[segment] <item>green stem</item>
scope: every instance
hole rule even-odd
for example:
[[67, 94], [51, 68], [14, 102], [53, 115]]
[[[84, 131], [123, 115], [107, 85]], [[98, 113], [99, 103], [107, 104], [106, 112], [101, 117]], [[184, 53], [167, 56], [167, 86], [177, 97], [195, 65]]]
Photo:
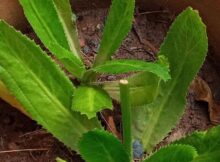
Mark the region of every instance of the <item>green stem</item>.
[[129, 85], [127, 80], [120, 80], [120, 96], [121, 106], [122, 116], [123, 134], [123, 143], [125, 148], [129, 155], [131, 160], [132, 160], [132, 154], [133, 156], [132, 148], [132, 144], [131, 127], [131, 105]]

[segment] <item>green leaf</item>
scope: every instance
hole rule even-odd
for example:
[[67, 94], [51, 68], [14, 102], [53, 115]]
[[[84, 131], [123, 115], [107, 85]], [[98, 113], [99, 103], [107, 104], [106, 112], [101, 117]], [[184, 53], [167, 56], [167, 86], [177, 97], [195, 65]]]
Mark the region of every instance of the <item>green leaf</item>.
[[133, 121], [133, 133], [134, 139], [141, 140], [144, 147], [149, 153], [155, 146], [158, 143], [166, 136], [177, 123], [180, 119], [183, 114], [186, 101], [185, 102], [185, 98], [189, 84], [194, 78], [205, 59], [208, 47], [208, 43], [205, 25], [202, 22], [197, 11], [195, 11], [191, 8], [188, 8], [177, 17], [175, 21], [172, 25], [168, 34], [165, 40], [160, 49], [159, 55], [164, 55], [169, 61], [171, 77], [172, 79], [165, 83], [162, 82], [158, 97], [153, 103], [145, 106], [139, 107], [134, 107], [132, 115], [134, 116]]
[[74, 55], [69, 51], [62, 47], [56, 44], [51, 43], [50, 47], [51, 46], [54, 46], [51, 48], [51, 52], [56, 54], [57, 59], [63, 64], [68, 71], [76, 77], [80, 79], [81, 79], [83, 75], [86, 70], [85, 71], [85, 67], [81, 60], [80, 60]]
[[[148, 72], [143, 72], [136, 74], [125, 79], [128, 80], [130, 88], [131, 104], [134, 106], [138, 106], [148, 104], [154, 101], [158, 94], [160, 82], [161, 80], [159, 77], [152, 73]], [[119, 85], [119, 81], [115, 81], [113, 82], [109, 82], [103, 83], [103, 89], [105, 89], [114, 100], [120, 101], [120, 94]]]
[[30, 115], [35, 120], [65, 144], [75, 150], [77, 150], [77, 143], [82, 134], [90, 130], [100, 126], [97, 119], [89, 120], [86, 117], [71, 111], [72, 96], [74, 91], [74, 87], [70, 81], [58, 67], [40, 48], [36, 46], [34, 42], [30, 40], [19, 32], [17, 32], [2, 21], [0, 21], [0, 79], [11, 93], [21, 104]]
[[196, 132], [191, 135], [179, 140], [180, 141], [178, 141], [174, 143], [180, 144], [184, 144], [191, 145], [197, 149], [199, 157], [198, 155], [192, 162], [219, 162], [220, 158], [220, 126], [218, 126], [204, 132]]
[[[59, 59], [61, 54], [66, 58], [65, 60], [61, 59], [60, 61], [71, 73], [77, 77], [81, 76], [75, 72], [78, 69], [81, 69], [83, 64], [80, 58], [81, 53], [77, 35], [76, 25], [72, 18], [73, 18], [73, 14], [71, 10], [71, 7], [68, 0], [28, 0], [19, 0], [24, 10], [25, 15], [32, 26], [34, 30], [38, 36], [47, 48]], [[65, 52], [64, 49], [68, 50], [70, 52]], [[80, 61], [80, 66], [77, 68], [77, 66]], [[65, 48], [62, 50], [57, 50], [58, 47], [60, 49]], [[76, 68], [74, 72], [73, 68]], [[71, 66], [74, 67], [70, 69]]]
[[78, 58], [80, 53], [79, 46], [80, 48], [77, 38], [77, 34], [76, 25], [72, 18], [73, 18], [73, 12], [72, 14], [70, 3], [69, 5], [69, 0], [36, 0], [19, 0], [24, 10], [25, 15], [32, 26], [34, 30], [46, 47], [50, 48], [50, 43], [52, 42], [61, 46], [66, 49], [72, 51]]
[[95, 60], [94, 66], [100, 65], [104, 63], [111, 58], [111, 57], [120, 46], [123, 40], [126, 36], [130, 30], [132, 25], [133, 16], [135, 4], [135, 0], [113, 0], [112, 3], [107, 20], [105, 25], [103, 37], [102, 38], [99, 52]]
[[155, 74], [166, 82], [169, 78], [170, 80], [169, 69], [166, 65], [162, 65], [158, 63], [147, 62], [138, 60], [114, 60], [112, 61], [108, 61], [104, 64], [96, 67], [90, 70], [93, 70], [99, 73], [116, 74], [126, 73], [131, 72], [135, 72], [139, 71], [139, 72], [143, 71], [147, 71]]
[[[78, 37], [76, 21], [75, 17], [76, 17], [72, 11], [71, 7], [70, 2], [69, 0], [52, 0], [53, 3], [56, 10], [56, 12], [62, 25], [63, 29], [65, 33], [66, 38], [71, 51], [77, 56], [80, 56], [81, 53], [80, 48]], [[40, 0], [35, 0], [38, 1]], [[38, 3], [40, 3], [39, 1]], [[52, 20], [54, 20], [53, 18]]]
[[112, 109], [113, 105], [112, 106], [112, 101], [108, 94], [103, 90], [97, 87], [87, 86], [81, 86], [76, 89], [73, 96], [72, 109], [74, 111], [80, 112], [81, 114], [85, 114], [89, 119], [95, 117], [97, 112], [98, 112], [104, 109], [108, 108]]
[[194, 159], [193, 158], [197, 156], [197, 154], [196, 150], [192, 146], [184, 145], [171, 145], [161, 149], [155, 153], [143, 162], [190, 162]]
[[57, 157], [56, 162], [68, 162], [60, 158], [58, 158]]
[[123, 145], [122, 145], [118, 139], [111, 134], [105, 131], [97, 130], [93, 130], [95, 131], [91, 131], [83, 135], [83, 136], [79, 143], [79, 147], [80, 153], [85, 161], [88, 162], [128, 162], [130, 161], [128, 155], [124, 149]]

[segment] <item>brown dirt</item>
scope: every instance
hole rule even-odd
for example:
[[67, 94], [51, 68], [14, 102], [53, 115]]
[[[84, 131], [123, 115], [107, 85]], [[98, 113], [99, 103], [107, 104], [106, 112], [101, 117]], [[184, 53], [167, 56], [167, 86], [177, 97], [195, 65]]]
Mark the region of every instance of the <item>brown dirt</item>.
[[[70, 161], [79, 162], [83, 161], [45, 131], [33, 121], [26, 117], [16, 110], [1, 100], [0, 102], [0, 162], [35, 162], [33, 161], [42, 162], [54, 162], [56, 157], [60, 157]], [[135, 20], [135, 24], [132, 30], [115, 56], [117, 58], [134, 58], [148, 60], [155, 60], [155, 50], [158, 50], [175, 15], [165, 11], [158, 13], [142, 14], [138, 11]], [[93, 61], [99, 47], [99, 44], [103, 30], [104, 22], [107, 12], [106, 10], [101, 9], [99, 10], [85, 12], [78, 14], [78, 27], [82, 49], [85, 54], [85, 62], [87, 66], [91, 66], [92, 61]], [[204, 130], [210, 127], [210, 122], [208, 112], [207, 104], [196, 102], [192, 91], [189, 91], [187, 108], [185, 114], [178, 125], [160, 145], [168, 143], [186, 134], [188, 134], [195, 130]], [[200, 74], [210, 85], [216, 100], [220, 98], [220, 91], [217, 87], [219, 76], [212, 70], [216, 68], [207, 60], [200, 73]], [[105, 76], [105, 80], [114, 80], [119, 77], [114, 76]], [[39, 151], [29, 151], [19, 152], [23, 149], [44, 149]], [[33, 33], [29, 33], [28, 35], [39, 43], [40, 42]], [[2, 153], [2, 151], [6, 151], [9, 150], [18, 150], [10, 153]], [[115, 122], [119, 123], [121, 122], [117, 121]]]

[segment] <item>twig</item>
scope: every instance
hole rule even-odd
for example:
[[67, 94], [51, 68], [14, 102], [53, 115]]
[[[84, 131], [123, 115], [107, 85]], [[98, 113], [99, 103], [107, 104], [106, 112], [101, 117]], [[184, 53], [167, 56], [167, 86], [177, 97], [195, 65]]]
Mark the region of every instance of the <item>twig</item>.
[[31, 131], [33, 132], [28, 132], [19, 136], [21, 138], [27, 136], [33, 135], [38, 134], [36, 135], [41, 134], [49, 134], [49, 133], [42, 129], [38, 129], [40, 130]]
[[0, 145], [2, 149], [4, 145], [3, 137], [1, 135], [0, 140]]
[[109, 131], [111, 132], [119, 138], [121, 138], [120, 135], [120, 134], [117, 130], [112, 116], [108, 116], [108, 119], [106, 119], [104, 115], [103, 116], [102, 112], [100, 112], [101, 117], [105, 122], [107, 126]]
[[161, 10], [159, 11], [150, 11], [142, 12], [135, 14], [135, 16], [144, 15], [150, 14], [163, 13], [169, 13], [169, 11], [165, 10]]
[[142, 37], [138, 28], [136, 21], [134, 21], [133, 26], [133, 30], [138, 39], [142, 45], [149, 47], [153, 52], [154, 53], [156, 54], [158, 51], [158, 49], [152, 44], [147, 40], [142, 38]]
[[107, 126], [109, 130], [113, 133], [113, 130], [106, 119], [105, 118], [103, 114], [102, 113], [101, 111], [100, 113], [102, 119], [103, 119]]
[[14, 150], [0, 151], [0, 154], [11, 153], [24, 152], [29, 152], [42, 151], [47, 151], [50, 149], [48, 148], [41, 148], [37, 149], [26, 149]]
[[32, 153], [31, 151], [30, 154], [30, 155], [34, 161], [38, 161], [37, 160]]
[[134, 53], [128, 49], [123, 45], [122, 44], [121, 49], [127, 51], [129, 54], [133, 55]]

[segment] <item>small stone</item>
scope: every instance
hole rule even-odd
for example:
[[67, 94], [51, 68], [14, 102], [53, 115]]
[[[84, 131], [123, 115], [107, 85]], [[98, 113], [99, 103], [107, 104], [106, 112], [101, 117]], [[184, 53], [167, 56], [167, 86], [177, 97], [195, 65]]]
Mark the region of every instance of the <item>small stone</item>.
[[93, 39], [89, 42], [92, 46], [97, 47], [99, 46], [99, 41], [97, 39]]
[[85, 45], [82, 50], [84, 51], [82, 52], [86, 54], [90, 53], [90, 48], [86, 45]]
[[82, 30], [85, 31], [87, 30], [87, 27], [83, 27]]
[[111, 76], [111, 75], [106, 78], [109, 80], [116, 80], [116, 76]]
[[98, 53], [100, 46], [100, 44], [97, 44], [99, 45], [92, 50], [96, 53]]
[[133, 144], [133, 157], [136, 159], [141, 159], [143, 156], [143, 147], [140, 141], [139, 140], [135, 140]]
[[101, 24], [97, 24], [96, 28], [99, 30], [101, 30], [102, 27]]
[[92, 26], [91, 29], [92, 32], [95, 32], [96, 31], [96, 27], [94, 26]]

